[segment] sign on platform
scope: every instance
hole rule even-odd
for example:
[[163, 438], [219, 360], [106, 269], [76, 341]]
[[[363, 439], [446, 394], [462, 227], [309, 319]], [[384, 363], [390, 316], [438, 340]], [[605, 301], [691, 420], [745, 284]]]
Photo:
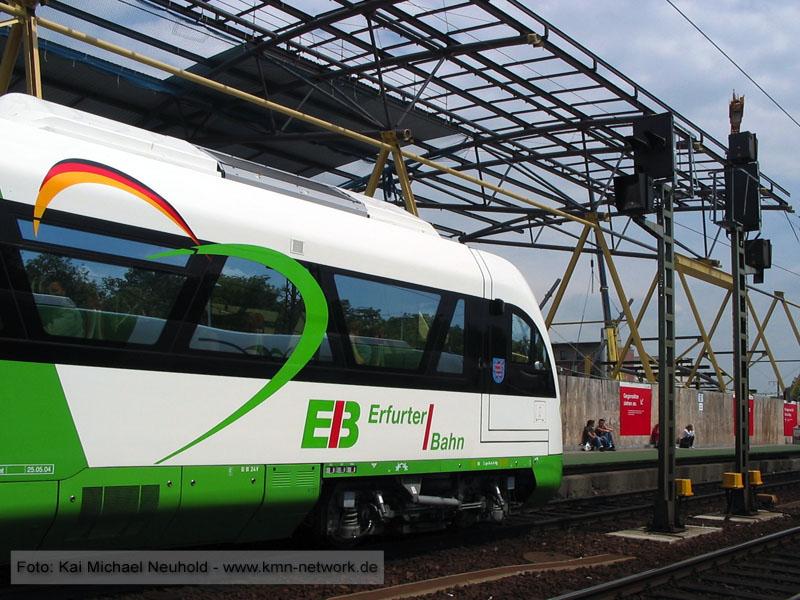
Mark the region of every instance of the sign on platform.
[[792, 436], [794, 427], [798, 424], [798, 411], [797, 404], [791, 403], [785, 403], [783, 408], [784, 424], [784, 436]]
[[646, 384], [620, 383], [620, 435], [624, 436], [643, 435], [650, 435], [652, 395], [652, 389], [650, 385]]

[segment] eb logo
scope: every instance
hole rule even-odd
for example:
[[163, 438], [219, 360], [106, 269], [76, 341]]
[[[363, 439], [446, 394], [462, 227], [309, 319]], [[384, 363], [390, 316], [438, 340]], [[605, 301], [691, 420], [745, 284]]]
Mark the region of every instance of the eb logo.
[[358, 403], [353, 401], [334, 400], [309, 400], [301, 448], [350, 448], [357, 442], [359, 431], [357, 423], [360, 416], [360, 407]]

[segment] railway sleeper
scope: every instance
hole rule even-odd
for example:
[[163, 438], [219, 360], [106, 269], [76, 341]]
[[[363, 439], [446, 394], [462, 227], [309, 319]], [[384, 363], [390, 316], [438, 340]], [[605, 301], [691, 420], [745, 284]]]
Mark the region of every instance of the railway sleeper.
[[480, 522], [500, 523], [522, 506], [534, 488], [533, 473], [528, 470], [511, 470], [486, 473], [466, 473], [381, 477], [335, 481], [326, 487], [318, 508], [321, 518], [315, 520], [321, 527], [322, 536], [337, 545], [349, 545], [367, 536], [385, 534], [402, 534], [445, 529], [454, 526], [466, 526]]

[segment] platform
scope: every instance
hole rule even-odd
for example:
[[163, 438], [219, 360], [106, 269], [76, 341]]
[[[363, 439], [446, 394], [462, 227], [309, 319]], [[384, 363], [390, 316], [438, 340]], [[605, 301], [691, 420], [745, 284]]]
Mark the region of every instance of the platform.
[[[651, 448], [621, 450], [616, 452], [601, 452], [567, 451], [564, 455], [564, 477], [557, 497], [566, 499], [654, 489], [656, 485], [658, 450]], [[710, 448], [676, 449], [676, 477], [690, 479], [696, 484], [720, 481], [723, 472], [733, 470], [734, 448]], [[753, 446], [750, 453], [750, 468], [762, 470], [763, 475], [800, 470], [800, 446], [786, 445]]]
[[[582, 451], [575, 445], [574, 449], [565, 445], [564, 460], [564, 466], [587, 464], [612, 464], [631, 461], [638, 461], [657, 460], [658, 454], [657, 449], [651, 447], [645, 448], [626, 448], [615, 451]], [[712, 448], [700, 448], [675, 448], [676, 459], [680, 461], [687, 458], [734, 458], [734, 447]], [[750, 452], [751, 458], [756, 459], [761, 455], [785, 454], [787, 455], [796, 454], [800, 457], [800, 445], [783, 444], [785, 445], [776, 445], [752, 446]]]

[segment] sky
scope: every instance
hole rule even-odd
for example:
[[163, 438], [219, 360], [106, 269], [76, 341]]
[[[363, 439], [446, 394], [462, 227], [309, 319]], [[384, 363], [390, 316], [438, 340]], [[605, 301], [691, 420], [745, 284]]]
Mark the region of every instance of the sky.
[[[800, 207], [800, 173], [795, 164], [800, 151], [800, 129], [664, 0], [543, 0], [531, 8], [718, 139], [725, 141], [729, 130], [728, 103], [733, 91], [746, 97], [742, 129], [756, 132], [758, 137], [761, 169], [789, 190], [793, 207]], [[800, 121], [800, 57], [795, 40], [800, 39], [800, 3], [794, 1], [708, 0], [674, 0], [675, 4], [701, 28], [796, 119]], [[788, 298], [800, 304], [800, 245], [784, 213], [764, 211], [762, 236], [773, 240], [773, 267], [760, 289], [785, 291]], [[591, 283], [590, 269], [584, 266], [573, 283], [556, 320], [601, 318], [597, 282]], [[776, 310], [767, 329], [767, 339], [778, 360], [800, 360], [800, 351], [783, 313]], [[721, 292], [702, 283], [688, 282], [708, 329], [722, 298]], [[628, 294], [638, 300], [649, 282], [647, 266], [630, 264], [638, 261], [621, 261]], [[775, 390], [776, 378], [767, 361], [751, 368], [751, 386], [763, 391]], [[697, 332], [688, 304], [679, 292], [677, 335], [689, 335]], [[522, 267], [540, 298], [553, 282], [538, 275], [542, 262], [529, 260]], [[678, 217], [675, 235], [699, 248], [702, 238], [685, 227], [699, 229], [697, 219]], [[726, 351], [732, 348], [729, 309], [722, 319], [713, 346]], [[577, 340], [577, 328], [560, 327], [551, 332], [552, 341]], [[800, 371], [800, 362], [779, 364], [787, 386]], [[585, 325], [580, 333], [580, 340], [597, 339], [598, 325]], [[751, 294], [761, 320], [771, 300]], [[654, 306], [645, 322], [646, 335], [654, 335], [656, 324]], [[569, 257], [556, 258], [555, 276]], [[800, 218], [795, 214], [788, 217], [800, 233]], [[727, 246], [717, 256], [728, 267]], [[751, 341], [757, 332], [751, 322]], [[721, 362], [729, 364], [729, 359], [721, 355]]]
[[[743, 129], [758, 133], [761, 169], [789, 190], [793, 206], [800, 206], [800, 174], [793, 164], [800, 152], [800, 129], [664, 0], [542, 0], [526, 5], [717, 138], [725, 142], [728, 132], [728, 103], [733, 91], [746, 96]], [[795, 43], [800, 37], [800, 3], [793, 0], [672, 0], [682, 10], [794, 116], [800, 121], [800, 56]], [[162, 13], [137, 0], [103, 0], [103, 16], [161, 38], [171, 38], [195, 53], [210, 55], [230, 47], [231, 41], [213, 38], [192, 23], [161, 19]], [[763, 236], [773, 241], [774, 268], [767, 272], [763, 290], [785, 290], [787, 297], [800, 305], [800, 218], [780, 212], [764, 212]], [[581, 259], [555, 321], [602, 318], [597, 268], [587, 256]], [[567, 253], [509, 250], [486, 245], [480, 247], [506, 256], [520, 268], [540, 299], [562, 273], [569, 258]], [[636, 313], [652, 276], [654, 265], [642, 260], [618, 259], [617, 264]], [[781, 310], [776, 312], [767, 329], [767, 338], [777, 360], [800, 360], [800, 349]], [[706, 327], [710, 325], [723, 297], [721, 290], [690, 280], [690, 286]], [[555, 326], [551, 332], [553, 342], [598, 341], [601, 326], [588, 324], [581, 326]], [[676, 238], [702, 250], [702, 237], [696, 233], [703, 226], [695, 214], [676, 218]], [[775, 390], [776, 378], [766, 359], [751, 369], [751, 386], [762, 391]], [[677, 291], [678, 335], [695, 335], [698, 331], [683, 292]], [[715, 349], [729, 351], [732, 344], [730, 314], [727, 310], [713, 339]], [[330, 0], [301, 0], [295, 5], [314, 14], [340, 6]], [[409, 0], [404, 4], [422, 10], [454, 4], [456, 0]], [[459, 8], [442, 18], [442, 28], [470, 19], [469, 8]], [[654, 302], [643, 321], [643, 335], [655, 336], [658, 329]], [[781, 372], [787, 386], [800, 371], [800, 362], [781, 363]], [[756, 293], [751, 295], [760, 319], [764, 317], [771, 300]], [[730, 260], [723, 235], [714, 253], [727, 270]], [[60, 13], [45, 14], [46, 6], [41, 14], [81, 29], [78, 22]], [[98, 8], [94, 0], [69, 0], [73, 4], [87, 9]], [[224, 0], [232, 8], [247, 8], [251, 0]], [[564, 243], [564, 238], [546, 232], [541, 242]], [[378, 44], [389, 45], [394, 40], [378, 29]], [[612, 294], [612, 314], [618, 315], [622, 303]], [[514, 12], [506, 0], [496, 0], [495, 4]], [[719, 355], [724, 368], [730, 369], [729, 356]], [[110, 34], [102, 36], [116, 42], [124, 40], [120, 35]], [[265, 25], [280, 26], [278, 13], [265, 17], [279, 20]], [[167, 59], [159, 50], [149, 49], [148, 54]], [[629, 330], [623, 325], [620, 333], [624, 341]], [[64, 41], [45, 31], [42, 36]], [[800, 309], [794, 309], [795, 318], [800, 323]], [[679, 353], [690, 342], [679, 342]], [[136, 48], [128, 39], [123, 45]], [[751, 326], [751, 340], [755, 335], [755, 327]], [[356, 18], [351, 26], [361, 26]]]

